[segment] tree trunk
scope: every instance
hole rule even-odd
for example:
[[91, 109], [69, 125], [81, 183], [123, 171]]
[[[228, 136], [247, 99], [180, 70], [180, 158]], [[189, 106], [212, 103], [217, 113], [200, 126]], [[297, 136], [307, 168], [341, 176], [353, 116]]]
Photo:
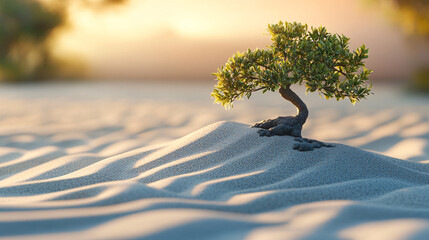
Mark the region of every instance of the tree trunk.
[[262, 136], [284, 135], [288, 135], [301, 138], [302, 137], [301, 132], [303, 126], [307, 119], [308, 115], [308, 110], [305, 103], [290, 89], [290, 84], [285, 87], [280, 87], [279, 92], [283, 98], [289, 101], [296, 106], [297, 110], [297, 115], [293, 116], [279, 117], [275, 119], [269, 119], [255, 124], [254, 127], [263, 128], [257, 132]]
[[297, 109], [297, 114], [295, 117], [296, 120], [303, 125], [306, 121], [309, 113], [306, 105], [299, 97], [299, 96], [294, 93], [290, 88], [290, 84], [288, 84], [286, 88], [280, 87], [279, 92], [283, 98], [291, 102]]
[[277, 135], [280, 136], [287, 135], [297, 137], [294, 139], [296, 142], [293, 146], [293, 150], [304, 151], [311, 151], [316, 148], [327, 147], [335, 147], [331, 144], [326, 144], [322, 142], [315, 140], [304, 138], [303, 139], [301, 134], [302, 128], [307, 119], [309, 112], [307, 108], [305, 103], [290, 89], [290, 83], [284, 88], [280, 86], [279, 92], [283, 98], [291, 102], [297, 109], [297, 115], [293, 116], [279, 117], [275, 119], [269, 119], [255, 124], [253, 127], [262, 128], [256, 132], [258, 132], [260, 136], [266, 136], [268, 137]]

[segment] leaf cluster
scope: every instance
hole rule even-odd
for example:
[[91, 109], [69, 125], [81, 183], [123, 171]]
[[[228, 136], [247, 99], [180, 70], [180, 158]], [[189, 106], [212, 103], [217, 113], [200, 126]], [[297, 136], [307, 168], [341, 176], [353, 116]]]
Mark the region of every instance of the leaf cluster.
[[285, 88], [293, 84], [305, 84], [307, 91], [313, 92], [317, 91], [328, 99], [332, 98], [339, 99], [349, 98], [353, 104], [369, 94], [371, 87], [365, 84], [369, 77], [371, 70], [366, 69], [364, 61], [368, 56], [368, 49], [363, 45], [354, 51], [350, 51], [348, 45], [350, 40], [346, 36], [328, 33], [325, 27], [309, 28], [306, 24], [283, 22], [268, 25], [268, 32], [273, 43], [265, 49], [248, 50], [242, 53], [238, 52], [234, 55], [214, 74], [217, 78], [218, 82], [212, 94], [216, 101], [226, 107], [230, 107], [234, 101], [245, 96], [249, 99], [253, 92], [261, 90], [264, 92], [269, 91], [276, 91], [281, 85]]

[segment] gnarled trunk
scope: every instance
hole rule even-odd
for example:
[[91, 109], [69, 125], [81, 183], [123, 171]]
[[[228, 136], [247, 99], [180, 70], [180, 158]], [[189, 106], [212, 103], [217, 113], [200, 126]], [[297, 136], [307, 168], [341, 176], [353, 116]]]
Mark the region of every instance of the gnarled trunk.
[[288, 84], [286, 88], [280, 87], [279, 92], [283, 98], [284, 98], [292, 103], [297, 109], [297, 114], [295, 117], [298, 121], [302, 123], [302, 126], [306, 121], [309, 113], [306, 105], [299, 97], [299, 96], [294, 93], [290, 88], [290, 84]]
[[284, 135], [288, 135], [298, 137], [302, 137], [301, 134], [302, 127], [306, 121], [308, 116], [308, 110], [305, 103], [290, 89], [290, 84], [285, 87], [280, 87], [279, 92], [283, 98], [289, 101], [296, 106], [297, 110], [297, 115], [295, 116], [279, 117], [275, 119], [271, 119], [260, 122], [254, 125], [254, 127], [264, 128], [257, 132], [262, 136]]
[[295, 116], [279, 117], [275, 119], [271, 119], [260, 122], [254, 125], [254, 127], [263, 128], [257, 131], [260, 136], [286, 135], [294, 136], [296, 142], [293, 146], [293, 150], [304, 151], [311, 151], [316, 148], [327, 147], [335, 147], [331, 144], [326, 144], [322, 142], [315, 140], [304, 138], [302, 138], [301, 131], [303, 126], [307, 119], [309, 112], [307, 108], [305, 103], [290, 89], [289, 83], [285, 88], [280, 87], [279, 92], [283, 98], [289, 101], [296, 106], [297, 110], [297, 115]]

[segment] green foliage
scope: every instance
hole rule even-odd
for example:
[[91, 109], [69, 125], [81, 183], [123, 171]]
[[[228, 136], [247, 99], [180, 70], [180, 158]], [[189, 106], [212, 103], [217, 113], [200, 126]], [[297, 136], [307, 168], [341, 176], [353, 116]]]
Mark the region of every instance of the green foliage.
[[381, 6], [384, 13], [394, 22], [407, 34], [411, 36], [419, 37], [425, 39], [429, 39], [429, 1], [425, 0], [367, 0], [369, 3], [374, 2]]
[[427, 65], [426, 67], [422, 67], [417, 70], [416, 71], [412, 79], [413, 80], [410, 87], [411, 87], [411, 90], [422, 93], [429, 93], [429, 68]]
[[52, 60], [48, 50], [47, 39], [56, 27], [62, 24], [64, 20], [63, 15], [59, 10], [47, 9], [39, 1], [23, 0], [16, 0], [12, 1], [6, 0], [0, 0], [0, 77], [4, 78], [10, 81], [17, 81], [35, 77], [39, 77], [44, 75], [49, 66], [51, 66]]
[[59, 76], [64, 77], [73, 77], [81, 73], [82, 69], [79, 61], [54, 57], [52, 53], [52, 41], [57, 30], [66, 25], [69, 21], [67, 11], [68, 6], [72, 3], [76, 4], [81, 4], [85, 7], [96, 10], [101, 10], [127, 2], [127, 0], [75, 0], [71, 1], [61, 0], [57, 1], [27, 0], [0, 0], [0, 81], [18, 82], [35, 81]]
[[276, 91], [281, 85], [285, 88], [292, 84], [304, 84], [310, 92], [317, 91], [328, 99], [333, 98], [340, 99], [349, 98], [353, 104], [369, 94], [371, 87], [365, 85], [371, 71], [365, 68], [364, 59], [368, 58], [368, 49], [363, 45], [352, 53], [348, 47], [349, 38], [343, 35], [331, 34], [323, 27], [309, 29], [306, 24], [283, 22], [268, 25], [268, 32], [271, 37], [272, 43], [267, 49], [261, 49], [249, 50], [242, 53], [238, 52], [232, 57], [214, 74], [217, 78], [218, 82], [212, 94], [216, 102], [226, 107], [232, 106], [233, 101], [240, 99], [245, 95], [248, 99], [254, 91]]
[[[382, 12], [406, 34], [409, 39], [418, 40], [427, 44], [429, 39], [429, 0], [365, 0], [371, 3], [377, 3], [381, 8]], [[414, 69], [414, 73], [409, 84], [412, 90], [421, 93], [429, 94], [429, 66], [427, 63], [426, 66], [417, 67]]]

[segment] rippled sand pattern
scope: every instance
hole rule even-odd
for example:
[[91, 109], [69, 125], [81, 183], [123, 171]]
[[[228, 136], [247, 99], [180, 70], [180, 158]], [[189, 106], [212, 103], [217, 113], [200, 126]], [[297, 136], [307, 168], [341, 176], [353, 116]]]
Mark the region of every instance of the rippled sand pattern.
[[0, 239], [262, 239], [372, 239], [427, 239], [429, 232], [429, 98], [415, 96], [410, 97], [391, 90], [375, 91], [375, 95], [354, 107], [349, 103], [322, 100], [317, 95], [303, 96], [310, 109], [310, 118], [304, 127], [303, 136], [336, 144], [334, 148], [317, 149], [311, 152], [292, 151], [293, 137], [259, 137], [248, 124], [279, 115], [293, 114], [295, 110], [277, 95], [256, 96], [249, 101], [236, 104], [233, 110], [227, 111], [212, 103], [208, 86], [120, 85], [77, 84], [79, 85], [3, 86], [0, 90]]

